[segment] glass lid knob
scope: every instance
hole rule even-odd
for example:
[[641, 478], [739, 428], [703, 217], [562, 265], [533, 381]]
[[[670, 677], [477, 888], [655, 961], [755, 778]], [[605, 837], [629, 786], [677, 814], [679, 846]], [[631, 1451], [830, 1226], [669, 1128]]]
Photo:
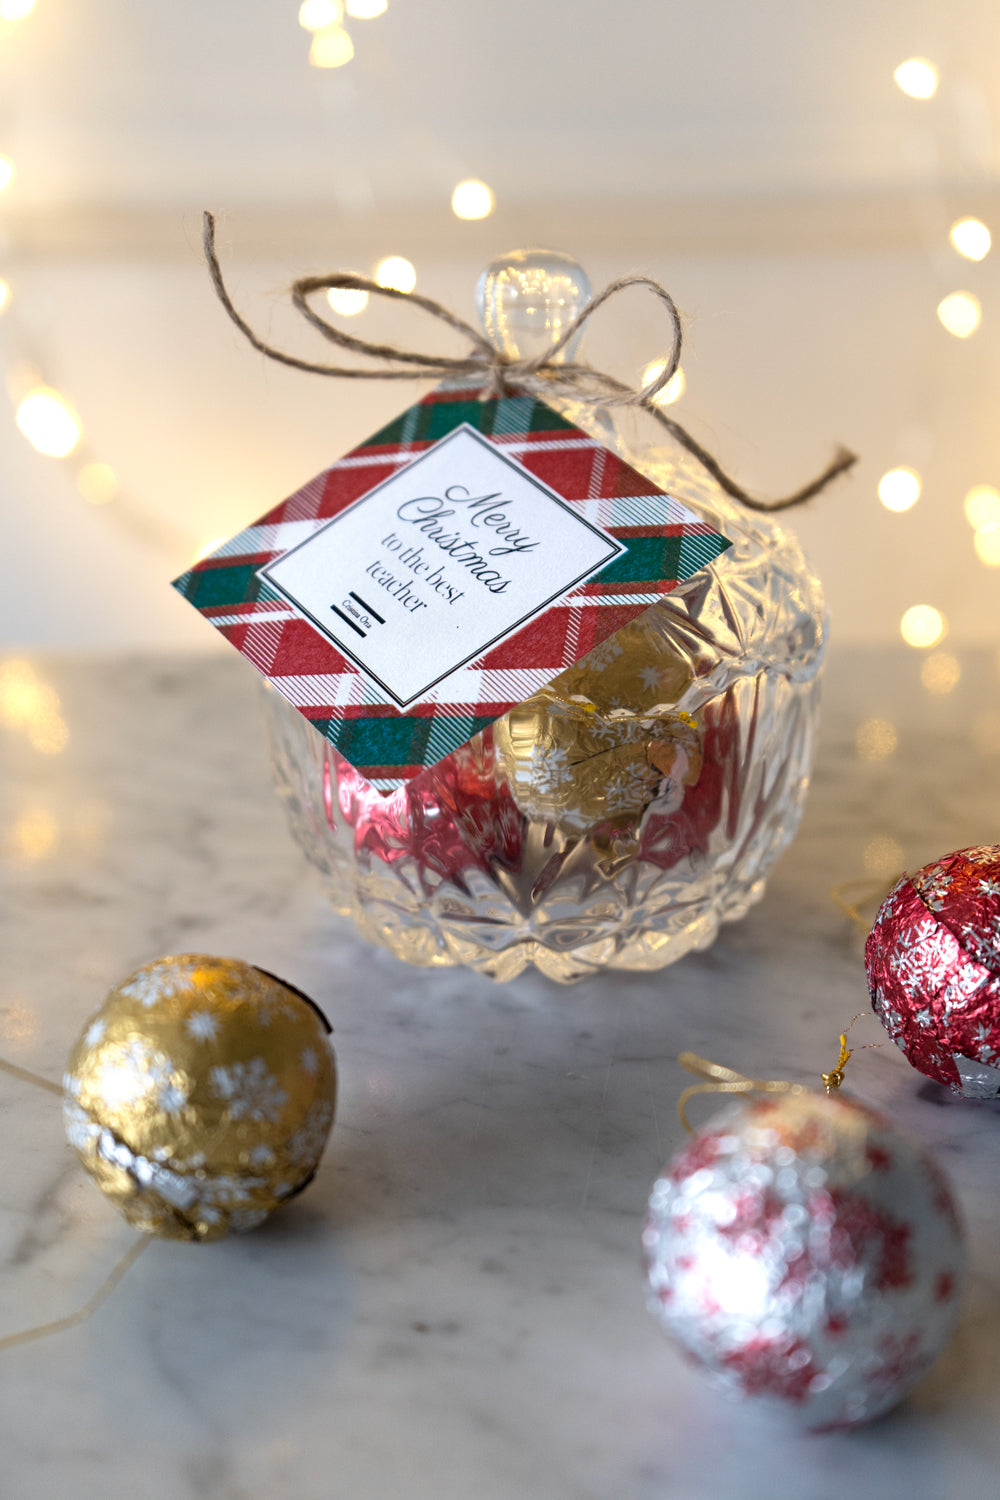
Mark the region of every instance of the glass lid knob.
[[[477, 305], [482, 328], [496, 349], [511, 359], [531, 359], [544, 352], [576, 317], [591, 297], [591, 283], [579, 262], [561, 252], [546, 250], [518, 250], [498, 257], [484, 270], [477, 283]], [[573, 358], [581, 336], [579, 332], [555, 358], [559, 362]]]

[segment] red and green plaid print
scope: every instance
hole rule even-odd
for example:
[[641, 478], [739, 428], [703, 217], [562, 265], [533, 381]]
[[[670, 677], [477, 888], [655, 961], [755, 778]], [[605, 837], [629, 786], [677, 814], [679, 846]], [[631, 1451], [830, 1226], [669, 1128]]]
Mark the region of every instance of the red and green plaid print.
[[[480, 400], [467, 392], [435, 391], [174, 581], [179, 591], [376, 787], [388, 793], [450, 753], [607, 639], [731, 544], [602, 445], [535, 398], [526, 395]], [[296, 545], [463, 423], [478, 429], [589, 521], [618, 540], [627, 550], [507, 640], [444, 678], [420, 703], [400, 712], [369, 679], [259, 575], [259, 570]]]

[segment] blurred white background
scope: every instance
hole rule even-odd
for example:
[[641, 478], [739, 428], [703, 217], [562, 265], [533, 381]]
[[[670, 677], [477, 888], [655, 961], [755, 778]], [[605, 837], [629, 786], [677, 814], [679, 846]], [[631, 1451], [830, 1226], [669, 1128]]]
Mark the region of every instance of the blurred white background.
[[[613, 7], [590, 0], [391, 0], [381, 15], [343, 19], [355, 55], [338, 68], [312, 66], [296, 0], [173, 0], [167, 6], [105, 0], [0, 0], [0, 152], [15, 168], [0, 196], [0, 274], [10, 291], [0, 324], [7, 393], [0, 392], [0, 514], [5, 562], [0, 634], [3, 646], [227, 648], [167, 585], [206, 544], [241, 528], [425, 391], [426, 384], [342, 384], [276, 367], [248, 348], [218, 308], [200, 257], [200, 210], [220, 212], [220, 249], [234, 295], [257, 328], [305, 355], [328, 357], [286, 308], [283, 289], [303, 272], [372, 268], [390, 253], [410, 260], [420, 289], [472, 318], [476, 274], [497, 252], [542, 244], [576, 254], [597, 286], [628, 270], [650, 273], [670, 288], [686, 317], [685, 392], [671, 409], [751, 491], [776, 494], [800, 485], [844, 442], [863, 457], [855, 472], [791, 519], [825, 585], [837, 641], [897, 641], [906, 609], [929, 604], [943, 616], [938, 654], [995, 642], [1000, 555], [1000, 495], [967, 506], [970, 489], [1000, 485], [999, 249], [977, 262], [958, 253], [948, 236], [955, 222], [972, 216], [1000, 235], [1000, 9], [981, 0], [843, 0], [830, 7], [795, 0], [626, 0]], [[637, 292], [595, 318], [583, 350], [599, 366], [636, 383], [667, 335]], [[36, 385], [55, 388], [74, 410], [82, 436], [66, 458], [40, 455], [18, 430], [16, 408]], [[343, 326], [415, 346], [460, 349], [438, 326], [374, 303]], [[496, 199], [489, 217], [463, 222], [451, 210], [452, 189], [466, 177], [487, 182]], [[920, 475], [920, 497], [907, 511], [888, 510], [877, 494], [883, 474], [901, 465]], [[973, 294], [982, 322], [967, 338], [947, 331], [937, 308], [953, 292]], [[913, 56], [935, 64], [938, 86], [929, 98], [907, 96], [893, 72]]]

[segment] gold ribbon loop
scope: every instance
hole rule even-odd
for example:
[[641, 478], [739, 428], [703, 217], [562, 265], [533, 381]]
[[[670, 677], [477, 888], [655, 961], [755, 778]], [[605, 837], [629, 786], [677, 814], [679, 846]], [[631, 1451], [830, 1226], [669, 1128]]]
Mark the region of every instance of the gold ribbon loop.
[[885, 899], [904, 875], [901, 871], [887, 880], [882, 877], [871, 879], [863, 877], [841, 882], [831, 888], [830, 895], [834, 904], [864, 932], [868, 932], [875, 914]]
[[743, 1094], [752, 1092], [801, 1094], [809, 1091], [805, 1086], [784, 1080], [763, 1080], [749, 1077], [725, 1066], [711, 1061], [691, 1052], [682, 1052], [677, 1059], [687, 1072], [706, 1080], [690, 1086], [682, 1092], [677, 1103], [678, 1116], [686, 1131], [692, 1134], [694, 1130], [687, 1117], [686, 1106], [689, 1099], [700, 1093], [722, 1093]]
[[[742, 1094], [754, 1092], [800, 1094], [811, 1092], [806, 1086], [785, 1080], [769, 1080], [755, 1079], [686, 1050], [678, 1055], [678, 1061], [686, 1071], [704, 1080], [685, 1089], [677, 1101], [677, 1111], [681, 1122], [688, 1133], [694, 1133], [686, 1112], [686, 1105], [689, 1099], [700, 1093], [719, 1093]], [[859, 1049], [850, 1049], [847, 1044], [847, 1033], [863, 1013], [857, 1013], [839, 1037], [840, 1050], [837, 1063], [832, 1071], [819, 1075], [828, 1095], [839, 1089], [844, 1079], [844, 1068], [855, 1050], [879, 1049], [881, 1043], [867, 1044]]]
[[[94, 1294], [79, 1308], [62, 1318], [0, 1337], [0, 1352], [73, 1328], [89, 1318], [108, 1298], [130, 1268], [151, 1242], [141, 1235], [119, 1260]], [[0, 1070], [13, 1077], [60, 1096], [64, 1093], [62, 1086], [40, 1075], [0, 1058]]]
[[0, 1351], [20, 1346], [51, 1335], [69, 1330], [90, 1318], [110, 1296], [130, 1268], [153, 1241], [140, 1235], [119, 1260], [94, 1294], [77, 1310], [59, 1319], [0, 1337]]

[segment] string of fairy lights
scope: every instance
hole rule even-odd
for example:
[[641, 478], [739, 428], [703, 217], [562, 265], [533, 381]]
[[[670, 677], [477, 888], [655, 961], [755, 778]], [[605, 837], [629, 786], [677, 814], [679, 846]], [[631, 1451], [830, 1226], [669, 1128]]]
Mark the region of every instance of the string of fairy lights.
[[[953, 652], [937, 649], [948, 633], [948, 622], [941, 608], [925, 603], [909, 606], [902, 614], [899, 627], [904, 642], [924, 653], [920, 674], [923, 687], [934, 696], [950, 694], [961, 680], [961, 664]], [[975, 483], [964, 496], [963, 511], [972, 533], [973, 550], [980, 563], [990, 568], [1000, 567], [1000, 490], [991, 483]], [[937, 303], [936, 314], [943, 329], [959, 341], [975, 336], [983, 318], [980, 298], [968, 289], [947, 290]], [[885, 472], [877, 485], [878, 498], [886, 510], [898, 514], [908, 513], [921, 497], [924, 479], [915, 467], [900, 466]], [[875, 717], [862, 720], [855, 733], [855, 748], [860, 760], [873, 763], [888, 761], [898, 749], [899, 737], [895, 726], [889, 719]], [[950, 225], [947, 242], [957, 258], [973, 264], [983, 261], [993, 248], [990, 227], [975, 216], [963, 216]], [[924, 57], [905, 59], [894, 71], [895, 82], [905, 96], [924, 103], [936, 97], [941, 79], [937, 65]], [[866, 839], [862, 858], [867, 873], [881, 878], [896, 874], [906, 863], [905, 851], [895, 836], [881, 831]], [[1000, 753], [1000, 715], [988, 709], [973, 717], [969, 726], [975, 748], [984, 754]]]
[[[964, 515], [971, 529], [974, 551], [980, 562], [989, 567], [1000, 567], [1000, 490], [990, 483], [978, 483], [965, 494]], [[982, 321], [982, 303], [973, 291], [959, 289], [947, 292], [936, 305], [937, 317], [943, 328], [955, 338], [965, 340], [975, 335]], [[878, 496], [883, 506], [891, 512], [905, 513], [921, 498], [922, 477], [916, 469], [903, 465], [885, 472], [878, 484]], [[919, 648], [937, 645], [947, 632], [947, 623], [941, 611], [930, 605], [916, 605], [905, 611], [899, 628], [905, 642]], [[992, 249], [992, 235], [987, 225], [977, 218], [969, 216], [954, 221], [947, 237], [954, 253], [969, 263], [981, 263]], [[902, 62], [894, 71], [895, 82], [905, 95], [919, 101], [930, 101], [937, 93], [940, 81], [939, 68], [928, 59], [913, 57]], [[948, 691], [949, 670], [939, 669], [937, 691]], [[927, 674], [934, 680], [934, 669]]]
[[[134, 534], [170, 553], [199, 556], [209, 548], [146, 515], [123, 496], [115, 468], [88, 448], [80, 416], [69, 399], [49, 383], [20, 361], [9, 386], [19, 430], [39, 453], [71, 464], [77, 489], [87, 503], [104, 507]], [[312, 36], [308, 62], [319, 68], [344, 67], [356, 56], [349, 23], [369, 21], [387, 12], [388, 0], [301, 0], [297, 21]], [[968, 491], [964, 506], [976, 557], [986, 567], [1000, 568], [1000, 489], [983, 481]], [[972, 290], [949, 290], [937, 304], [937, 317], [949, 334], [961, 340], [973, 337], [982, 322], [982, 303]], [[949, 629], [943, 612], [932, 603], [909, 606], [900, 619], [900, 632], [905, 642], [921, 650], [938, 646]], [[887, 510], [902, 514], [919, 501], [924, 483], [916, 468], [901, 465], [886, 472], [878, 483], [878, 498]], [[955, 255], [971, 263], [981, 262], [991, 251], [990, 228], [978, 219], [967, 215], [950, 226], [949, 243]], [[925, 58], [908, 58], [894, 70], [897, 87], [914, 100], [929, 101], [938, 93], [940, 70]], [[451, 195], [451, 211], [462, 220], [484, 219], [495, 210], [495, 195], [489, 186], [476, 178], [458, 182]], [[416, 287], [417, 269], [403, 255], [386, 255], [371, 268], [378, 284], [408, 293]], [[957, 664], [936, 656], [925, 662], [925, 684], [931, 691], [946, 692], [957, 680]], [[327, 294], [331, 309], [342, 318], [363, 315], [369, 300], [366, 292], [332, 289]], [[0, 22], [24, 21], [35, 8], [36, 0], [0, 0]], [[680, 367], [657, 399], [666, 406], [682, 398], [687, 382]], [[16, 316], [16, 289], [0, 276], [0, 315]], [[0, 194], [8, 190], [16, 177], [15, 162], [0, 154]], [[663, 369], [663, 360], [648, 363], [640, 374], [643, 385]]]
[[387, 10], [388, 0], [302, 0], [298, 14], [299, 24], [312, 35], [309, 57], [309, 63], [320, 68], [336, 68], [344, 66], [352, 60], [355, 54], [354, 43], [346, 23], [347, 19], [358, 20], [375, 19]]
[[[38, 453], [71, 464], [77, 490], [88, 504], [104, 507], [132, 535], [170, 555], [172, 560], [198, 558], [217, 544], [218, 538], [198, 541], [149, 515], [123, 493], [115, 468], [88, 448], [80, 415], [71, 400], [43, 378], [32, 359], [18, 358], [7, 372], [8, 393], [14, 404], [17, 427]], [[355, 56], [354, 44], [347, 26], [348, 21], [367, 21], [386, 13], [389, 0], [302, 0], [298, 13], [299, 24], [312, 35], [309, 64], [326, 69], [346, 66]], [[485, 218], [494, 211], [495, 197], [489, 186], [476, 178], [457, 182], [451, 196], [451, 210], [457, 218], [470, 221]], [[371, 273], [380, 285], [408, 293], [416, 287], [417, 271], [407, 258], [394, 253], [378, 260]], [[16, 316], [16, 294], [9, 281], [0, 276], [0, 314], [14, 334], [6, 342], [22, 350], [27, 342]], [[331, 289], [327, 295], [332, 310], [343, 317], [355, 317], [366, 310], [368, 293]], [[0, 23], [24, 21], [35, 8], [36, 0], [0, 0]], [[17, 176], [14, 162], [0, 153], [0, 195], [9, 188]]]
[[[171, 562], [200, 555], [216, 543], [201, 543], [154, 519], [124, 496], [114, 467], [89, 449], [81, 420], [71, 401], [21, 358], [6, 373], [19, 430], [38, 452], [68, 466], [80, 496], [89, 504], [99, 506], [122, 527], [170, 556]], [[64, 751], [70, 738], [58, 695], [33, 663], [17, 657], [0, 659], [0, 726], [23, 733], [37, 752], [48, 755]], [[309, 63], [319, 69], [343, 68], [355, 58], [354, 22], [365, 23], [387, 12], [388, 0], [303, 0], [298, 11], [299, 24], [311, 35]], [[939, 649], [949, 626], [937, 605], [921, 603], [906, 608], [899, 623], [903, 640], [923, 653], [920, 676], [927, 691], [935, 696], [950, 693], [961, 677], [960, 663], [952, 653]], [[975, 555], [985, 567], [1000, 568], [1000, 489], [985, 481], [970, 488], [963, 502]], [[48, 857], [60, 847], [65, 833], [50, 808], [27, 806], [9, 837], [14, 850], [29, 861]], [[936, 316], [949, 335], [962, 340], [974, 337], [982, 321], [982, 303], [972, 290], [943, 288]], [[924, 481], [916, 468], [902, 465], [884, 473], [877, 486], [878, 499], [889, 512], [904, 514], [920, 501]], [[957, 264], [982, 262], [992, 249], [991, 229], [977, 217], [964, 216], [951, 225], [947, 240]], [[855, 750], [862, 762], [885, 762], [896, 753], [899, 738], [895, 726], [886, 718], [866, 718], [856, 727]], [[941, 82], [938, 68], [925, 58], [909, 58], [895, 69], [895, 83], [912, 101], [932, 101]], [[458, 219], [481, 220], [495, 211], [495, 194], [482, 180], [465, 179], [453, 188], [450, 207]], [[880, 876], [903, 867], [903, 850], [891, 834], [874, 831], [864, 846], [865, 871]], [[385, 255], [371, 270], [378, 284], [410, 292], [417, 284], [417, 268], [401, 255]], [[1000, 714], [985, 713], [971, 721], [971, 734], [982, 753], [1000, 753]], [[333, 313], [348, 319], [364, 314], [369, 299], [365, 292], [332, 289], [327, 295]], [[22, 23], [35, 8], [37, 0], [0, 0], [0, 28]], [[17, 324], [18, 289], [0, 275], [0, 313], [9, 330]], [[106, 809], [84, 809], [75, 837], [98, 837], [104, 825]], [[685, 393], [685, 374], [680, 368], [658, 397], [665, 406]], [[0, 153], [0, 196], [17, 181], [16, 163]], [[664, 366], [654, 360], [643, 369], [640, 382], [647, 385]], [[356, 35], [362, 49], [364, 24]]]

